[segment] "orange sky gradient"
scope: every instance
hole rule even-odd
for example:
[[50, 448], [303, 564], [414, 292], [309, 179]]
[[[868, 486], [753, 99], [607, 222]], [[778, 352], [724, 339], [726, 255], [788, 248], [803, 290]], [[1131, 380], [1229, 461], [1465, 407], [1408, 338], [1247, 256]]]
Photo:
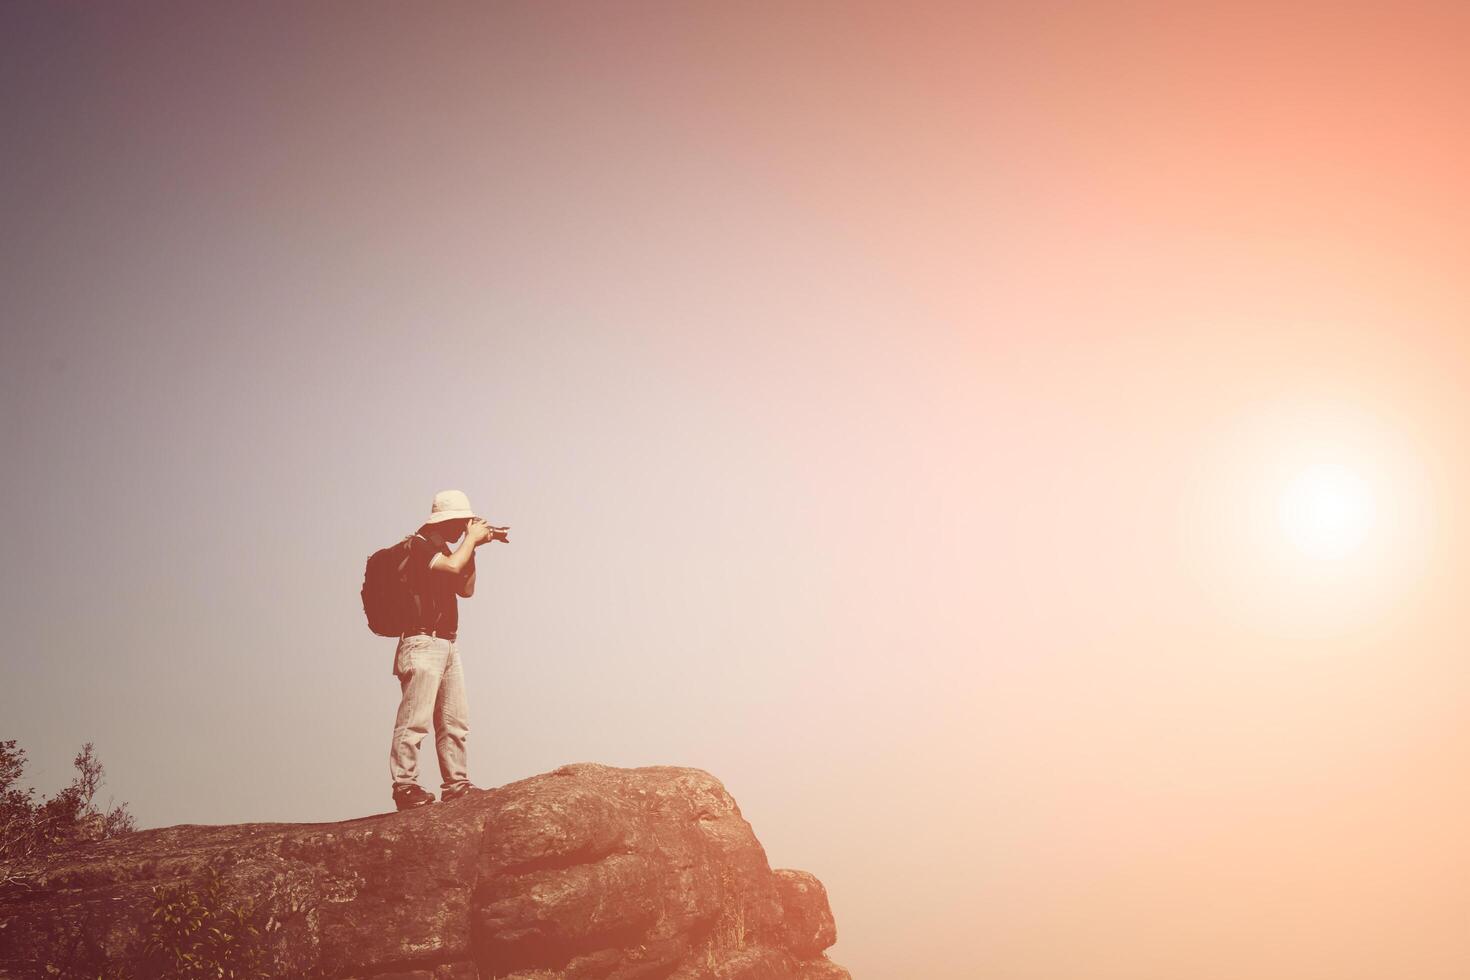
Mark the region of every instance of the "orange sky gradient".
[[[0, 732], [28, 749], [36, 787], [54, 792], [88, 738], [142, 825], [342, 820], [388, 809], [392, 642], [368, 634], [357, 599], [365, 557], [423, 521], [435, 490], [456, 486], [512, 540], [480, 555], [476, 596], [461, 605], [473, 780], [491, 787], [576, 761], [699, 766], [726, 782], [776, 866], [809, 869], [827, 885], [839, 932], [830, 954], [859, 980], [1460, 980], [1470, 975], [1468, 500], [1470, 8], [1454, 4], [1246, 3], [813, 4], [7, 5], [0, 14], [0, 418], [0, 500], [6, 544]], [[1373, 511], [1351, 553], [1327, 560], [1301, 551], [1280, 512], [1291, 481], [1315, 465], [1343, 466], [1369, 488]]]

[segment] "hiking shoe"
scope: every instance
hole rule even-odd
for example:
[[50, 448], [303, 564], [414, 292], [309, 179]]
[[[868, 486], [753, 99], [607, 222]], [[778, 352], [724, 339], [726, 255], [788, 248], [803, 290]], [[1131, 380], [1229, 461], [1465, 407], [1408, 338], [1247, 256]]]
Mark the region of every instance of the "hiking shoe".
[[482, 789], [467, 782], [453, 787], [448, 788], [441, 790], [441, 801], [446, 802], [461, 798], [471, 792], [478, 792]]
[[405, 786], [394, 787], [393, 796], [397, 809], [400, 811], [428, 804], [434, 802], [435, 798], [433, 794], [426, 791], [416, 783]]

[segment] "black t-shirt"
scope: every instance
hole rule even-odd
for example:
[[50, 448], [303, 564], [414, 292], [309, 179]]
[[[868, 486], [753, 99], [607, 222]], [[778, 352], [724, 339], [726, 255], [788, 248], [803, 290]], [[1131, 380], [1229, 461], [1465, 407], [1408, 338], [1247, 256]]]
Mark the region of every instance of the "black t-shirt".
[[452, 639], [456, 637], [458, 623], [457, 590], [473, 569], [473, 556], [462, 576], [450, 575], [441, 570], [430, 570], [429, 565], [435, 554], [451, 555], [450, 547], [442, 542], [425, 538], [422, 532], [415, 532], [410, 541], [410, 560], [407, 568], [409, 589], [418, 599], [420, 615], [409, 632], [430, 631]]

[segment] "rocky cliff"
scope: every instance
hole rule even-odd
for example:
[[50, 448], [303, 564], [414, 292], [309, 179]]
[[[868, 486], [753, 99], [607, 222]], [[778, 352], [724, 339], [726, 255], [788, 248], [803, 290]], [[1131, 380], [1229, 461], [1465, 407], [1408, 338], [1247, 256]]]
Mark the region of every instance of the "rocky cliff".
[[[186, 825], [140, 832], [61, 853], [0, 890], [0, 978], [88, 976], [155, 976], [187, 969], [159, 939], [188, 929], [200, 906], [216, 906], [190, 940], [197, 953], [203, 934], [238, 951], [245, 942], [264, 974], [279, 977], [554, 980], [851, 980], [822, 954], [837, 938], [824, 887], [806, 871], [771, 870], [763, 849], [722, 783], [701, 770], [670, 767], [620, 768], [577, 764], [448, 803], [329, 824]], [[171, 895], [185, 922], [167, 922], [160, 895]], [[204, 932], [213, 924], [227, 939]]]

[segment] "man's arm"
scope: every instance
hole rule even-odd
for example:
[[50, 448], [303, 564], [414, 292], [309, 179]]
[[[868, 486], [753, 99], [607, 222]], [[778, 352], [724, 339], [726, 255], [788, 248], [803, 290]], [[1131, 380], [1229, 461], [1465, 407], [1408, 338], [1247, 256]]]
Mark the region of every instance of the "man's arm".
[[467, 599], [473, 595], [476, 576], [474, 564], [473, 553], [466, 568], [467, 573], [456, 594]]
[[475, 546], [475, 542], [468, 533], [453, 554], [448, 556], [437, 551], [431, 558], [428, 567], [432, 570], [457, 576], [464, 574], [465, 567], [472, 561]]
[[461, 577], [473, 561], [474, 551], [478, 544], [487, 539], [490, 533], [487, 526], [482, 522], [471, 522], [467, 528], [463, 540], [452, 555], [446, 556], [438, 552], [430, 559], [429, 569]]

